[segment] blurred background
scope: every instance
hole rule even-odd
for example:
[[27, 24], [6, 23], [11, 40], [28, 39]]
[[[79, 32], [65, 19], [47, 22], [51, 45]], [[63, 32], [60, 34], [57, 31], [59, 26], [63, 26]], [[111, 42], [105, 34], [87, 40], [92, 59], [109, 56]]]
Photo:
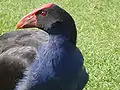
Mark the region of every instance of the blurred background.
[[81, 51], [84, 57], [85, 61], [84, 63], [86, 68], [89, 73], [89, 81], [84, 90], [120, 90], [120, 1], [118, 0], [0, 0], [0, 34], [1, 34], [15, 30], [15, 26], [18, 21], [25, 15], [35, 9], [41, 6], [42, 4], [47, 3], [52, 3], [50, 2], [57, 4], [63, 8], [68, 12], [71, 14], [75, 21], [78, 33], [77, 38], [77, 46]]

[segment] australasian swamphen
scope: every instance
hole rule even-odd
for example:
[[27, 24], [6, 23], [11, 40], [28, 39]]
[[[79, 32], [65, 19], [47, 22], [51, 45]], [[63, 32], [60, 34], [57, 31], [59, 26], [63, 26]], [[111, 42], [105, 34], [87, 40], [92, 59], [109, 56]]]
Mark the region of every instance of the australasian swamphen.
[[87, 82], [88, 80], [88, 75], [83, 65], [84, 60], [82, 55], [78, 48], [76, 46], [76, 33], [77, 35], [76, 27], [74, 21], [70, 15], [64, 10], [55, 4], [50, 3], [44, 5], [40, 8], [39, 8], [28, 14], [19, 21], [16, 27], [19, 28], [27, 28], [36, 27], [41, 29], [48, 33], [49, 35], [48, 41], [43, 44], [37, 51], [36, 58], [33, 62], [26, 70], [24, 73], [24, 76], [19, 82], [16, 86], [15, 90], [82, 90]]
[[0, 90], [12, 90], [14, 89], [16, 84], [20, 78], [22, 78], [25, 68], [29, 66], [35, 58], [36, 56], [36, 52], [38, 48], [39, 47], [40, 47], [42, 43], [47, 41], [48, 39], [48, 34], [41, 30], [31, 29], [29, 30], [19, 30], [6, 33], [0, 36], [0, 81]]

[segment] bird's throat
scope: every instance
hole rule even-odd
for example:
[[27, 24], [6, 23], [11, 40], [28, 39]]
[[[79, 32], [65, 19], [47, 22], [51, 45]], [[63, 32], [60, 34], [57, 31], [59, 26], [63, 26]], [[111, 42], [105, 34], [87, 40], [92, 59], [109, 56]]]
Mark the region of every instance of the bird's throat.
[[[49, 30], [46, 31], [49, 35], [51, 39], [51, 40], [58, 39], [62, 38], [63, 40], [66, 40], [70, 42], [76, 46], [76, 37], [77, 37], [77, 32], [76, 32], [76, 28], [70, 26], [67, 26], [63, 24], [61, 25], [61, 23], [58, 22], [58, 23], [55, 23], [55, 25], [52, 26]], [[62, 27], [61, 27], [62, 26]]]

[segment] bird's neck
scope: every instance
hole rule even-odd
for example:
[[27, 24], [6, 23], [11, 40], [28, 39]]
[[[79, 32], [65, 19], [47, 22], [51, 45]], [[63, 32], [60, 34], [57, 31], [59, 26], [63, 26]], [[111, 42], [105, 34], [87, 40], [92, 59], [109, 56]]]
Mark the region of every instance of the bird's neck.
[[58, 42], [60, 43], [69, 41], [68, 38], [67, 38], [63, 35], [49, 35], [49, 40], [47, 41], [55, 43]]
[[58, 40], [58, 38], [61, 42], [61, 38], [64, 42], [66, 40], [70, 42], [76, 46], [76, 40], [77, 34], [76, 27], [73, 25], [67, 26], [69, 25], [64, 24], [66, 25], [62, 24], [61, 26], [61, 23], [56, 23], [58, 24], [54, 24], [56, 25], [52, 27], [49, 31], [52, 31], [49, 33], [50, 39], [51, 40]]

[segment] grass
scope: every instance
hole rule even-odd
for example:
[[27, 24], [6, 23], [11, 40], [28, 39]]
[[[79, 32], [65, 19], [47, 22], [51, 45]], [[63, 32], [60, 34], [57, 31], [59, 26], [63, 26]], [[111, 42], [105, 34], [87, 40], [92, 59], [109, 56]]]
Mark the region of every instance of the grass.
[[0, 34], [11, 31], [15, 30], [15, 26], [18, 21], [26, 14], [32, 10], [39, 7], [44, 3], [50, 2], [54, 2], [62, 7], [72, 15], [76, 23], [77, 28], [78, 30], [77, 45], [81, 50], [83, 54], [85, 61], [85, 65], [89, 74], [90, 78], [89, 81], [84, 90], [120, 90], [120, 29], [120, 1], [118, 0], [0, 0]]

